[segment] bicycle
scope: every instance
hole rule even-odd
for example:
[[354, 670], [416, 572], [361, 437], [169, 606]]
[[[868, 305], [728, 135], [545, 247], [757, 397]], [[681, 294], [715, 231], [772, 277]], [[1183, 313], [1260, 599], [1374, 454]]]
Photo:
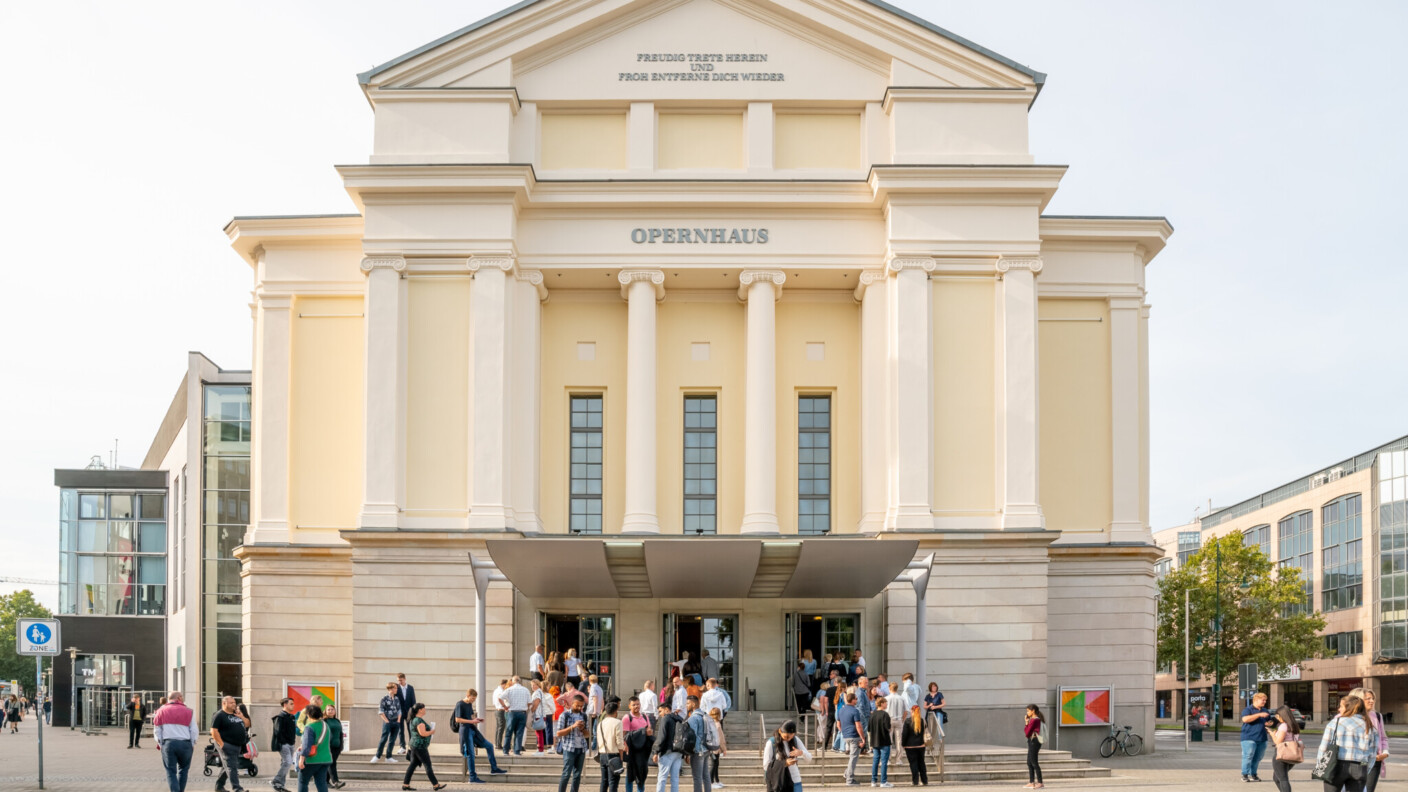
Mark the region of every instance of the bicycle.
[[1122, 729], [1118, 729], [1112, 726], [1112, 733], [1104, 738], [1099, 747], [1099, 752], [1102, 758], [1109, 758], [1121, 749], [1129, 756], [1136, 756], [1141, 752], [1143, 744], [1142, 737], [1132, 732], [1132, 727], [1127, 725]]

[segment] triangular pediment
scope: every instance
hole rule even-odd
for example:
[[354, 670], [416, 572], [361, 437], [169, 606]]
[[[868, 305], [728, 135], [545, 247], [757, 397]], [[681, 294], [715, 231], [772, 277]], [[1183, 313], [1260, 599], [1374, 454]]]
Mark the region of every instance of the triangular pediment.
[[529, 0], [360, 75], [368, 89], [515, 87], [524, 98], [537, 101], [699, 99], [876, 100], [887, 86], [1038, 89], [1045, 76], [875, 0]]

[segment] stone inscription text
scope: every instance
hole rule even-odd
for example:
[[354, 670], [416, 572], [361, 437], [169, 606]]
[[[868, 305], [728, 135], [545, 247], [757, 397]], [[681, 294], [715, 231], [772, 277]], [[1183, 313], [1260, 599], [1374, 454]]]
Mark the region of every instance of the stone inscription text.
[[[618, 81], [637, 82], [676, 81], [723, 82], [785, 82], [785, 75], [780, 72], [738, 70], [742, 64], [767, 64], [769, 56], [763, 53], [637, 53], [635, 67], [649, 71], [623, 71], [618, 74]], [[655, 71], [656, 68], [671, 70]]]

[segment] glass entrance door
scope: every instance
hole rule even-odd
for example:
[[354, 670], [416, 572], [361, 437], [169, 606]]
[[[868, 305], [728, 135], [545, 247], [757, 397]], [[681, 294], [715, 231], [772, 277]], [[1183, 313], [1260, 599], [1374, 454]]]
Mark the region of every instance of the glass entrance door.
[[539, 621], [541, 640], [548, 654], [555, 651], [561, 656], [569, 649], [575, 649], [577, 657], [583, 662], [583, 678], [590, 674], [596, 674], [604, 691], [609, 694], [614, 691], [615, 662], [614, 615], [553, 614], [540, 612]]
[[666, 614], [665, 620], [667, 656], [663, 679], [669, 679], [672, 664], [683, 659], [686, 651], [692, 659], [691, 668], [697, 663], [701, 669], [705, 666], [704, 652], [708, 651], [708, 659], [718, 662], [717, 676], [719, 684], [733, 700], [735, 709], [742, 706], [737, 694], [736, 661], [738, 616], [734, 614]]
[[[838, 652], [842, 653], [844, 661], [849, 665], [853, 650], [860, 648], [859, 619], [858, 614], [797, 614], [792, 621], [795, 626], [795, 646], [799, 656], [809, 651], [812, 657], [823, 670], [823, 679], [826, 675], [825, 669], [830, 659]], [[788, 669], [794, 668], [798, 657], [794, 657]]]

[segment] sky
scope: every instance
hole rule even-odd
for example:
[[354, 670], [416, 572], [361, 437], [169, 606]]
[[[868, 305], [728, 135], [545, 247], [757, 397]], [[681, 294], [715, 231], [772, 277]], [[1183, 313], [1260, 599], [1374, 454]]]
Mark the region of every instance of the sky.
[[[1042, 2], [895, 0], [904, 9], [1050, 76], [1030, 115], [1031, 148], [1037, 163], [1071, 166], [1048, 214], [1166, 215], [1177, 231], [1147, 272], [1151, 318], [1151, 521], [1155, 529], [1187, 522], [1199, 506], [1231, 504], [1408, 433], [1408, 368], [1403, 336], [1408, 274], [1396, 236], [1405, 228], [1408, 112], [1397, 55], [1408, 20], [1408, 2]], [[508, 1], [313, 2], [253, 0], [229, 5], [138, 0], [125, 3], [0, 3], [0, 47], [12, 72], [0, 127], [0, 222], [7, 298], [0, 313], [0, 417], [0, 577], [56, 579], [58, 499], [51, 472], [116, 452], [119, 465], [139, 465], [183, 374], [187, 350], [199, 350], [227, 369], [249, 368], [251, 271], [231, 250], [221, 228], [235, 215], [354, 212], [332, 165], [365, 161], [371, 147], [371, 112], [354, 75], [498, 10]], [[53, 606], [56, 589], [34, 587]]]

